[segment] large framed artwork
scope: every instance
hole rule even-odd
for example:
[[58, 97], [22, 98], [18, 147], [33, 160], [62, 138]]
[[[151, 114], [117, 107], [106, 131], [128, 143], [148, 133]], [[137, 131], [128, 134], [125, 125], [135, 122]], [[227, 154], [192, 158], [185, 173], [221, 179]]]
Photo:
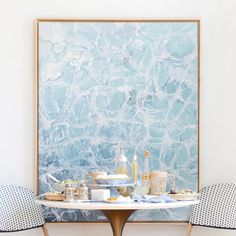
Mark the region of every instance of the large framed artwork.
[[[199, 184], [199, 96], [200, 62], [200, 22], [196, 20], [52, 20], [42, 19], [37, 21], [36, 44], [37, 115], [37, 165], [36, 172], [37, 192], [41, 194], [52, 190], [52, 184], [47, 177], [48, 173], [60, 180], [71, 179], [84, 179], [87, 173], [94, 170], [99, 170], [110, 172], [114, 171], [115, 159], [122, 145], [131, 166], [134, 153], [138, 155], [138, 172], [140, 177], [143, 170], [143, 154], [145, 149], [151, 153], [150, 164], [150, 170], [164, 170], [175, 175], [176, 189], [191, 189], [198, 192]], [[48, 222], [97, 222], [106, 221], [105, 217], [97, 211], [81, 211], [44, 208], [45, 217]], [[179, 222], [188, 220], [190, 209], [186, 208], [152, 211], [139, 211], [133, 215], [130, 221], [152, 222]]]

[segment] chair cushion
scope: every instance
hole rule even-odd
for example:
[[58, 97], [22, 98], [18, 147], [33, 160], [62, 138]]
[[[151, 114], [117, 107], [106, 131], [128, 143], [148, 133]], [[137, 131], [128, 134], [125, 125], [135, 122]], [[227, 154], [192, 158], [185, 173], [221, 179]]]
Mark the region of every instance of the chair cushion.
[[37, 205], [34, 200], [36, 195], [30, 190], [19, 186], [5, 185], [0, 185], [0, 231], [9, 232], [29, 229], [41, 226], [45, 223], [41, 206]]

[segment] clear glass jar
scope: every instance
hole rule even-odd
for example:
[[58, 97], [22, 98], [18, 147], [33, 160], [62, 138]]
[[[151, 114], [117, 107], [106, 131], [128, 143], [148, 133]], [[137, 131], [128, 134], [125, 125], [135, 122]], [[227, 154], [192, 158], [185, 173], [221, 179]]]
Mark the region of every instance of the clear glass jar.
[[67, 184], [65, 185], [64, 196], [64, 201], [73, 201], [75, 196], [74, 190], [75, 192], [74, 186], [73, 188], [72, 184]]
[[121, 148], [120, 154], [116, 159], [115, 173], [118, 174], [127, 174], [125, 175], [129, 176], [128, 163], [127, 157], [124, 154], [123, 148], [122, 150]]
[[82, 200], [88, 200], [88, 188], [85, 183], [82, 183], [79, 188], [79, 199]]

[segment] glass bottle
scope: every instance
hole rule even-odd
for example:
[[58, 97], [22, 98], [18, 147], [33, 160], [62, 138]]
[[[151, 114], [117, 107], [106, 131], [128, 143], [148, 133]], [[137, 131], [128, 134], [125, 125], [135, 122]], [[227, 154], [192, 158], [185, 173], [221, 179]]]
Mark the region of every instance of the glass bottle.
[[88, 188], [85, 183], [81, 183], [79, 190], [79, 199], [82, 200], [88, 200]]
[[137, 181], [137, 155], [134, 155], [133, 158], [133, 182], [136, 183]]
[[145, 151], [144, 154], [144, 168], [142, 176], [142, 180], [149, 180], [150, 178], [150, 174], [149, 163], [149, 159], [150, 155], [149, 151]]
[[65, 185], [64, 196], [64, 201], [73, 201], [74, 199], [75, 194], [74, 196], [74, 190], [75, 190], [72, 185], [73, 184], [67, 184]]
[[127, 158], [124, 154], [124, 151], [121, 147], [120, 154], [116, 159], [116, 163], [115, 172], [117, 174], [124, 174], [129, 176], [128, 166], [128, 162]]
[[144, 168], [142, 176], [142, 186], [145, 186], [148, 190], [149, 193], [150, 191], [150, 176], [149, 161], [150, 155], [149, 151], [145, 151], [144, 154]]

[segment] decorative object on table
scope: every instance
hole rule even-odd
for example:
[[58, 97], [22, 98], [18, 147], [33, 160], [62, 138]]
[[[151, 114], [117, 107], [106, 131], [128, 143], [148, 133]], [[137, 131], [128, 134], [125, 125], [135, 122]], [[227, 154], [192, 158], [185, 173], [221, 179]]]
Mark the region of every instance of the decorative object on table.
[[200, 195], [199, 193], [195, 192], [194, 192], [191, 190], [183, 190], [179, 192], [175, 192], [171, 191], [168, 195], [175, 199], [179, 201], [193, 201], [198, 199]]
[[134, 192], [133, 190], [132, 195], [136, 195], [140, 196], [147, 195], [149, 192], [149, 186], [147, 185], [141, 184], [138, 180], [135, 185]]
[[133, 170], [133, 182], [136, 183], [138, 179], [137, 170], [138, 166], [137, 168], [137, 155], [134, 155], [133, 158], [133, 166], [132, 164]]
[[135, 201], [140, 202], [157, 203], [164, 203], [177, 202], [176, 199], [175, 199], [168, 195], [164, 194], [165, 195], [158, 195], [160, 196], [152, 195], [145, 195], [139, 196], [141, 195], [136, 195], [132, 196], [132, 199]]
[[144, 187], [148, 188], [148, 194], [150, 191], [150, 168], [149, 164], [150, 152], [146, 150], [145, 152], [144, 150], [144, 167], [142, 175], [142, 180], [141, 185]]
[[175, 185], [174, 181], [175, 177], [173, 174], [169, 174], [165, 171], [159, 171], [155, 170], [157, 171], [152, 171], [150, 175], [151, 189], [151, 194], [157, 194], [157, 195], [161, 194], [166, 193], [167, 179], [169, 176], [170, 180], [170, 190], [174, 190], [175, 189]]
[[201, 189], [199, 200], [200, 202], [195, 206], [193, 206], [189, 223], [188, 231], [186, 236], [191, 236], [192, 226], [200, 226], [231, 230], [236, 230], [236, 184], [232, 183], [222, 183], [220, 184], [216, 184], [205, 187]]
[[127, 197], [131, 195], [133, 191], [133, 186], [121, 186], [117, 187], [117, 190], [120, 196]]
[[78, 199], [83, 200], [88, 200], [88, 188], [85, 183], [81, 183], [80, 187], [79, 188], [79, 194]]
[[147, 183], [150, 179], [150, 170], [149, 161], [150, 155], [149, 151], [146, 150], [144, 153], [144, 167], [142, 177], [142, 181], [147, 181]]
[[48, 173], [45, 175], [55, 183], [60, 183], [60, 181], [49, 173]]
[[[169, 173], [176, 173], [176, 185], [178, 189], [188, 188], [198, 191], [198, 185], [199, 167], [198, 162], [199, 86], [199, 32], [200, 22], [196, 20], [77, 20], [41, 20], [37, 21], [36, 39], [37, 45], [36, 65], [37, 91], [37, 146], [37, 181], [39, 194], [52, 191], [51, 184], [45, 174], [50, 173], [59, 180], [70, 179], [84, 179], [87, 173], [96, 170], [101, 170], [112, 174], [115, 167], [115, 159], [118, 155], [117, 151], [121, 142], [125, 148], [125, 153], [131, 168], [133, 155], [143, 156], [144, 150], [149, 150], [152, 156], [150, 160], [150, 170], [164, 169]], [[64, 221], [95, 222], [103, 220], [103, 215], [96, 212], [67, 211], [58, 209], [45, 209], [45, 216], [48, 221]], [[189, 214], [188, 210], [179, 209], [164, 211], [158, 216], [153, 212], [137, 212], [131, 220], [138, 221], [187, 221]], [[138, 158], [138, 176], [142, 176], [143, 168], [143, 158]]]
[[110, 189], [92, 189], [91, 192], [91, 200], [98, 201], [104, 201], [108, 199], [109, 197], [110, 199]]
[[61, 181], [57, 183], [53, 183], [52, 186], [55, 191], [59, 192], [63, 192], [65, 188], [66, 184], [70, 184], [72, 187], [76, 189], [79, 185], [80, 182], [77, 180], [63, 180], [65, 181]]
[[1, 211], [0, 218], [0, 233], [7, 233], [25, 230], [28, 230], [40, 227], [42, 228], [44, 236], [49, 236], [45, 223], [43, 215], [42, 207], [35, 203], [35, 194], [30, 190], [20, 186], [6, 185], [0, 185], [0, 207]]
[[107, 175], [98, 175], [95, 180], [97, 184], [108, 185], [114, 185], [118, 186], [123, 184], [127, 184], [130, 183], [130, 177], [125, 174], [111, 174]]
[[[124, 196], [129, 196], [129, 192], [127, 188], [128, 187], [121, 186], [122, 184], [126, 184], [130, 182], [129, 173], [128, 161], [127, 157], [126, 157], [124, 152], [124, 148], [120, 148], [120, 153], [118, 157], [116, 158], [115, 173], [118, 175], [124, 175], [126, 178], [126, 180], [124, 179], [120, 181], [117, 182], [118, 185], [121, 185], [117, 187], [118, 194]], [[131, 177], [132, 179], [132, 176]]]
[[65, 183], [64, 196], [64, 201], [70, 201], [68, 202], [73, 201], [75, 200], [75, 189], [72, 184], [67, 183], [66, 185]]
[[65, 194], [60, 192], [48, 192], [44, 194], [46, 200], [57, 201], [63, 201], [65, 197]]
[[[69, 179], [61, 181], [56, 178], [50, 174], [48, 172], [46, 175], [49, 179], [53, 181], [52, 186], [52, 187], [55, 191], [61, 193], [59, 192], [64, 192], [65, 186], [66, 184], [70, 184], [73, 186], [71, 187], [77, 188], [78, 184], [79, 186], [79, 181], [77, 180], [71, 180]], [[49, 198], [51, 198], [50, 195]]]
[[91, 184], [95, 184], [96, 182], [97, 175], [98, 176], [107, 175], [108, 173], [107, 172], [97, 171], [95, 172], [91, 172], [87, 174], [87, 177], [91, 177], [92, 179]]
[[120, 153], [119, 155], [116, 159], [115, 173], [117, 174], [121, 174], [129, 176], [128, 163], [127, 157], [126, 157], [124, 153], [124, 149], [122, 148], [120, 148]]
[[111, 182], [113, 184], [98, 184], [90, 185], [91, 192], [94, 189], [109, 189], [110, 191], [110, 196], [113, 197], [119, 197], [120, 195], [125, 196], [130, 196], [132, 192], [133, 192], [135, 187], [134, 183], [133, 183]]
[[129, 197], [125, 197], [122, 196], [118, 197], [117, 198], [115, 197], [109, 198], [105, 201], [108, 203], [131, 203], [135, 201]]
[[132, 183], [129, 177], [125, 174], [111, 174], [107, 175], [98, 175], [95, 180], [96, 181], [96, 185], [90, 185], [91, 189], [97, 189], [106, 188], [110, 190], [110, 193], [111, 197], [117, 197], [120, 195], [125, 196], [129, 196], [133, 190], [134, 184], [135, 183]]

